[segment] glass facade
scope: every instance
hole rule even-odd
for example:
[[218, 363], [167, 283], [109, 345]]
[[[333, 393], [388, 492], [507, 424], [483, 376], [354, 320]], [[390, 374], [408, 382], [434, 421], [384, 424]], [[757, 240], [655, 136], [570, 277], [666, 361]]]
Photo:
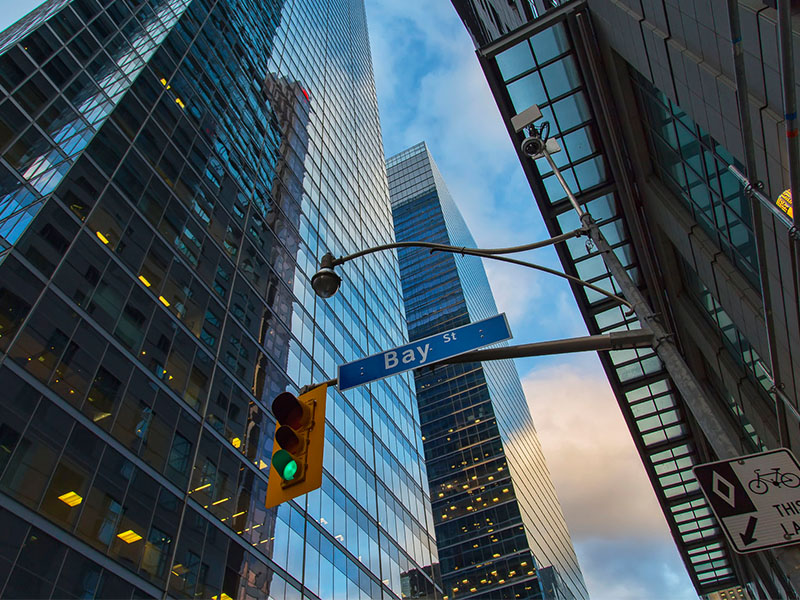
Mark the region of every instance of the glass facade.
[[464, 23], [471, 36], [477, 48], [522, 25], [529, 19], [538, 14], [532, 0], [453, 0], [452, 4]]
[[393, 377], [344, 394], [329, 391], [323, 487], [269, 511], [264, 504], [275, 423], [268, 406], [277, 393], [333, 378], [337, 365], [407, 341], [396, 255], [376, 253], [345, 269], [348, 284], [329, 302], [318, 301], [309, 284], [320, 254], [343, 254], [393, 239], [364, 9], [361, 0], [334, 0], [323, 5], [309, 0], [52, 0], [0, 35], [0, 387], [0, 528], [0, 594], [4, 597], [191, 598], [441, 598], [434, 566], [438, 563], [419, 423], [410, 376]]
[[739, 181], [727, 168], [732, 164], [743, 172], [744, 168], [728, 151], [690, 118], [688, 114], [640, 74], [630, 67], [630, 77], [637, 92], [655, 171], [659, 177], [689, 209], [695, 219], [750, 281], [759, 290], [759, 270], [750, 204]]
[[[748, 398], [743, 394], [729, 391], [727, 386], [721, 381], [712, 380], [716, 390], [724, 399], [723, 404], [728, 408], [739, 427], [739, 437], [746, 450], [752, 453], [768, 450], [768, 446], [750, 422], [747, 415], [755, 414], [774, 414], [774, 404], [769, 392], [773, 383], [765, 375], [762, 359], [726, 312], [687, 261], [681, 259], [682, 274], [688, 294], [707, 320], [717, 331], [722, 342], [735, 362], [743, 369], [759, 394], [761, 398]], [[707, 369], [708, 374], [713, 369]]]
[[[510, 360], [447, 365], [414, 372], [444, 591], [447, 598], [589, 598], [549, 475], [516, 369]], [[399, 249], [400, 268], [410, 340], [418, 339], [498, 314], [481, 260], [474, 257], [459, 257], [446, 253], [432, 253], [425, 249]], [[386, 160], [397, 241], [423, 241], [470, 247], [476, 246], [424, 142]]]

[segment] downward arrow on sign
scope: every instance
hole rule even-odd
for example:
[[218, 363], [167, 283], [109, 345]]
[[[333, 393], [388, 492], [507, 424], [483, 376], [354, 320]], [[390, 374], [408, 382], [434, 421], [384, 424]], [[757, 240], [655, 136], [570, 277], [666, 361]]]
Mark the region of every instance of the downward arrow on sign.
[[745, 533], [741, 533], [739, 534], [745, 547], [746, 546], [758, 540], [754, 536], [755, 529], [757, 521], [757, 517], [751, 516], [749, 519]]

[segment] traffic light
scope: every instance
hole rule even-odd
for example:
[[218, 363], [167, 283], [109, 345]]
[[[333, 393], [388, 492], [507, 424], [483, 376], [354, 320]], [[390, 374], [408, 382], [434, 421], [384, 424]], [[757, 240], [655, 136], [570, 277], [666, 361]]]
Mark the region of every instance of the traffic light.
[[327, 384], [322, 384], [297, 397], [288, 392], [281, 393], [273, 400], [272, 411], [277, 420], [265, 507], [269, 508], [321, 487], [325, 418], [325, 407]]

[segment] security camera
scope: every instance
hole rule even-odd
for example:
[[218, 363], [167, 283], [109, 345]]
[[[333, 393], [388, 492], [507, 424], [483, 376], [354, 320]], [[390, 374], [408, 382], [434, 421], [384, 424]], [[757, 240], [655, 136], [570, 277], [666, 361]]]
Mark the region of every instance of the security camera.
[[521, 150], [523, 154], [529, 158], [535, 158], [544, 153], [546, 146], [546, 141], [537, 136], [532, 136], [524, 139], [521, 144]]
[[538, 128], [532, 124], [525, 129], [527, 136], [521, 143], [520, 147], [522, 154], [529, 158], [534, 159], [543, 156], [545, 152], [549, 150], [548, 141], [550, 126], [549, 121], [545, 121]]

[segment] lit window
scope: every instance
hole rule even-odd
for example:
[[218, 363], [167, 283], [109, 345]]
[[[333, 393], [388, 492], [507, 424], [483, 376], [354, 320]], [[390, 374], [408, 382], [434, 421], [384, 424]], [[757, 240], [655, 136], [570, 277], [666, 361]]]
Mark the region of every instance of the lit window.
[[62, 495], [58, 497], [64, 503], [71, 507], [77, 506], [82, 502], [83, 498], [76, 493], [71, 491]]
[[127, 531], [117, 534], [117, 537], [123, 541], [129, 544], [137, 541], [142, 539], [142, 536], [141, 536], [132, 530], [127, 530]]

